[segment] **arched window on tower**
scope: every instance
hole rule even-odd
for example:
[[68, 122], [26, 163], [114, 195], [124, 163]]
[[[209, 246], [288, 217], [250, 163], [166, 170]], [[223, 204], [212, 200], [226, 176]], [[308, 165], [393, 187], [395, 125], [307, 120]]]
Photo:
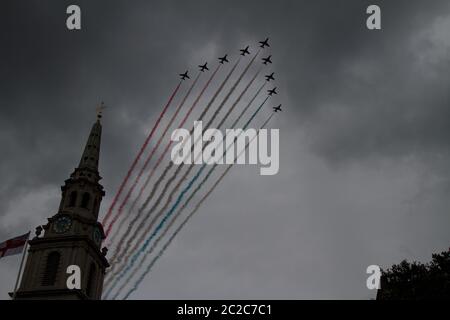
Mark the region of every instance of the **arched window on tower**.
[[89, 205], [90, 199], [90, 194], [87, 192], [85, 192], [82, 197], [81, 207], [87, 209]]
[[45, 268], [42, 279], [42, 285], [45, 286], [53, 286], [55, 283], [59, 265], [60, 261], [60, 253], [56, 251], [52, 251], [47, 257]]
[[96, 283], [95, 282], [96, 272], [96, 268], [94, 263], [91, 263], [91, 264], [88, 275], [87, 289], [86, 293], [88, 297], [94, 298], [95, 291], [95, 287]]
[[76, 191], [72, 191], [69, 196], [69, 207], [75, 207], [76, 205], [77, 197], [77, 193]]

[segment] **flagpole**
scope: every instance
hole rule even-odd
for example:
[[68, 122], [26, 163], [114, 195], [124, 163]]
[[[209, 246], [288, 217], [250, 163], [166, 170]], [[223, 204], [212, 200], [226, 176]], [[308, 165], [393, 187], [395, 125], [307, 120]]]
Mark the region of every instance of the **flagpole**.
[[[23, 264], [25, 259], [24, 259], [27, 252], [28, 243], [29, 239], [29, 235], [28, 234], [28, 239], [26, 240], [22, 254], [19, 270], [16, 280], [12, 297], [12, 301], [13, 300], [15, 299], [18, 286], [20, 277], [22, 272]], [[30, 235], [30, 232], [29, 233]]]

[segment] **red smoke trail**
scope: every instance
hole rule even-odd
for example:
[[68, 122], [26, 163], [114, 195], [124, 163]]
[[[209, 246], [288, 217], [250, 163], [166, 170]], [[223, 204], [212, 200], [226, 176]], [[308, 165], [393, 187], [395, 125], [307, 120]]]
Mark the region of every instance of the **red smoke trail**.
[[[173, 197], [178, 190], [186, 179], [194, 167], [195, 166], [190, 166], [180, 179], [168, 196], [164, 205], [158, 212], [149, 225], [141, 235], [139, 239], [135, 243], [133, 249], [126, 254], [125, 259], [136, 249], [140, 242], [144, 239], [146, 234], [150, 231], [152, 227], [159, 217], [162, 215], [169, 205], [173, 198]], [[258, 75], [260, 71], [258, 71], [242, 91], [229, 110], [222, 119], [218, 128], [224, 123], [231, 112], [236, 106], [240, 101], [244, 95], [248, 90]], [[168, 182], [161, 194], [148, 212], [146, 217], [150, 217], [157, 207], [161, 202], [165, 195], [167, 190], [170, 185]], [[237, 86], [248, 69], [247, 67], [230, 92], [227, 97], [231, 96], [231, 94]], [[169, 181], [171, 182], [175, 179], [177, 175], [180, 170], [178, 170], [181, 166], [178, 167], [175, 173]], [[135, 231], [135, 235], [138, 235], [141, 230], [144, 226], [142, 223]], [[227, 98], [226, 98], [219, 108], [218, 107], [214, 115], [217, 115], [220, 110], [226, 102]], [[208, 128], [212, 123], [214, 119], [214, 116], [207, 122], [209, 123], [205, 126]], [[249, 67], [250, 65], [253, 61], [250, 61]], [[197, 158], [201, 155], [199, 154]], [[205, 145], [203, 148], [207, 146]]]
[[110, 217], [119, 198], [132, 173], [140, 159], [149, 142], [153, 135], [161, 120], [168, 108], [175, 96], [181, 85], [181, 80], [176, 87], [162, 111], [159, 117], [153, 127], [151, 131], [145, 140], [132, 164], [129, 169], [116, 194], [114, 197], [106, 215], [103, 219], [102, 224], [105, 225]]
[[[219, 64], [205, 85], [195, 101], [178, 126], [178, 128], [182, 128], [187, 120], [189, 116], [195, 107], [212, 80], [219, 69], [221, 65], [222, 64]], [[163, 152], [160, 156], [148, 175], [146, 180], [144, 184], [139, 193], [139, 198], [141, 197], [143, 192], [147, 186], [155, 171], [157, 169], [164, 158], [164, 157], [170, 148], [173, 142], [174, 141], [170, 140]], [[132, 205], [130, 210], [132, 210], [134, 207], [137, 201], [135, 200]]]
[[[119, 258], [115, 261], [118, 262], [125, 258], [124, 264], [120, 266], [118, 271], [112, 271], [116, 268], [111, 268], [109, 275], [116, 276], [125, 266], [132, 251], [122, 252], [131, 246], [133, 238], [129, 232], [136, 223], [150, 201], [153, 197], [159, 185], [165, 177], [167, 173], [173, 166], [173, 162], [170, 162], [153, 187], [151, 192], [139, 210], [138, 214], [130, 224], [128, 229], [129, 231], [124, 234], [119, 242], [119, 244], [114, 256]], [[183, 167], [183, 163], [177, 167], [175, 172], [167, 182], [164, 187], [155, 203], [143, 219], [144, 224], [138, 226], [133, 235], [135, 235], [144, 227], [145, 223], [162, 199], [166, 193], [171, 184], [175, 179]], [[259, 52], [252, 58], [252, 59], [241, 74], [240, 76], [216, 110], [213, 116], [208, 122], [207, 127], [209, 127], [216, 116], [226, 103], [249, 68], [254, 61]], [[208, 111], [236, 68], [240, 61], [240, 57], [223, 81], [208, 104], [201, 114], [198, 120], [202, 120]], [[128, 235], [129, 236], [126, 242], [125, 249], [122, 251], [123, 244]], [[151, 226], [155, 222], [156, 218], [151, 220]], [[111, 279], [107, 279], [107, 283], [108, 285]], [[134, 246], [135, 248], [139, 242], [136, 242]], [[125, 257], [121, 254], [125, 253]], [[115, 267], [118, 263], [114, 263]], [[191, 132], [192, 135], [193, 128]]]
[[[143, 185], [140, 189], [137, 198], [133, 202], [130, 209], [129, 213], [133, 210], [138, 201], [141, 197], [151, 178], [163, 159], [172, 144], [172, 139], [164, 150], [151, 170], [148, 175]], [[206, 90], [209, 86], [211, 82], [214, 78], [222, 65], [218, 63], [218, 65], [208, 80], [184, 117], [178, 126], [178, 128], [182, 128], [190, 115], [196, 106]], [[138, 214], [134, 218], [128, 225], [127, 231], [123, 234], [119, 242], [118, 241], [119, 245], [115, 252], [110, 261], [113, 262], [116, 260], [117, 255], [121, 250], [123, 242], [126, 237], [131, 231], [136, 222], [140, 217], [144, 210], [139, 210]], [[213, 102], [225, 84], [231, 74], [231, 72], [214, 96], [209, 105]], [[114, 238], [119, 234], [121, 229], [125, 224], [124, 221], [120, 226], [118, 231], [114, 233], [113, 238]], [[116, 265], [112, 264], [111, 272]], [[130, 215], [126, 216], [129, 217]]]
[[[208, 111], [225, 85], [236, 68], [240, 61], [241, 57], [237, 61], [233, 66], [233, 67], [229, 72], [226, 77], [223, 81], [220, 86], [216, 91], [214, 95], [202, 112], [197, 121], [201, 121]], [[149, 195], [146, 199], [144, 203], [138, 211], [144, 211], [150, 201], [153, 197], [160, 184], [165, 177], [169, 170], [173, 167], [173, 163], [170, 162], [158, 179], [154, 185]], [[193, 128], [190, 133], [192, 136]], [[182, 145], [183, 146], [186, 140], [185, 140]], [[182, 168], [182, 165], [178, 166]]]
[[[222, 90], [224, 86], [228, 81], [232, 74], [236, 68], [240, 61], [240, 57], [237, 62], [233, 65], [233, 67], [229, 72], [226, 77], [222, 82], [218, 89], [216, 91], [214, 95], [206, 106], [199, 117], [198, 121], [202, 120], [203, 118], [214, 102], [219, 94]], [[144, 210], [150, 201], [153, 197], [157, 189], [162, 181], [165, 177], [168, 171], [172, 168], [173, 164], [171, 161], [168, 166], [167, 166], [154, 185], [151, 191], [149, 196], [146, 199], [144, 203], [139, 210], [140, 212]], [[192, 129], [190, 133], [191, 133], [192, 136], [193, 129]]]
[[[136, 281], [134, 285], [126, 294], [123, 299], [124, 300], [128, 298], [139, 286], [148, 273], [150, 272], [154, 265], [164, 253], [177, 235], [186, 224], [220, 183], [230, 170], [232, 168], [233, 164], [230, 164], [226, 169], [219, 177], [213, 185], [199, 201], [194, 208], [178, 227], [172, 234], [156, 256], [152, 260], [143, 273]], [[163, 232], [157, 239], [150, 249], [146, 254], [139, 264], [124, 283], [114, 297], [115, 299], [120, 292], [131, 279], [143, 264], [147, 256], [152, 253], [161, 239], [162, 239], [173, 224], [178, 216], [192, 198], [194, 193], [199, 189], [209, 176], [212, 171], [211, 169], [207, 176], [202, 181], [193, 193], [185, 202]], [[235, 158], [235, 164], [237, 158], [245, 151], [246, 151], [249, 145], [256, 136], [247, 143], [245, 147]], [[259, 129], [264, 128], [274, 115], [273, 112]]]
[[[250, 67], [259, 53], [259, 50], [247, 65], [244, 70], [234, 84], [220, 104], [216, 109], [214, 113], [207, 123], [204, 130], [210, 127], [212, 123], [215, 119], [239, 84], [242, 80], [242, 79], [248, 71]], [[260, 70], [258, 70], [253, 77], [242, 91], [229, 110], [226, 114], [221, 120], [218, 128], [220, 128], [234, 109], [248, 90], [260, 72]], [[152, 207], [147, 214], [148, 218], [152, 212], [153, 213], [156, 208], [165, 194], [170, 184], [176, 177], [179, 172], [182, 168], [184, 164], [180, 164], [177, 169], [173, 176], [169, 180], [161, 194], [158, 198], [156, 202]], [[193, 167], [191, 166], [186, 173], [185, 173], [169, 196], [168, 200], [166, 202], [166, 206], [171, 200], [173, 195], [178, 189], [181, 184], [186, 178], [189, 173]], [[140, 230], [143, 226], [141, 226], [136, 230], [136, 234]], [[152, 222], [153, 224], [158, 217], [154, 217]], [[194, 144], [195, 145], [198, 141], [195, 141]]]
[[[194, 166], [190, 166], [186, 172], [183, 175], [170, 193], [164, 205], [152, 219], [150, 223], [137, 241], [136, 240], [131, 250], [128, 250], [122, 258], [125, 260], [123, 264], [118, 271], [114, 272], [113, 275], [118, 274], [124, 267], [130, 256], [138, 246], [141, 241], [145, 238], [145, 236], [151, 229], [158, 219], [164, 212], [167, 208], [172, 200], [174, 195], [179, 189], [190, 173]], [[152, 207], [147, 213], [144, 219], [143, 218], [144, 223], [138, 226], [133, 235], [138, 235], [144, 227], [146, 221], [155, 210], [162, 200], [171, 184], [175, 179], [183, 166], [179, 165], [173, 175], [167, 182], [155, 203], [154, 203]], [[207, 123], [206, 128], [209, 128], [215, 118], [226, 103], [245, 75], [254, 61], [257, 55], [257, 53], [248, 64], [223, 100]], [[235, 107], [239, 103], [243, 96], [248, 90], [260, 72], [260, 70], [258, 70], [240, 94], [233, 104], [230, 109], [222, 119], [219, 125], [222, 125]], [[129, 237], [127, 243], [128, 248], [132, 243], [133, 238]], [[196, 144], [197, 140], [193, 143]]]
[[150, 153], [147, 157], [142, 167], [136, 177], [131, 187], [122, 202], [116, 214], [106, 230], [106, 236], [108, 236], [117, 220], [121, 215], [126, 204], [131, 196], [141, 177], [145, 171], [156, 150], [158, 149], [161, 142], [177, 116], [196, 84], [201, 74], [200, 71], [190, 87], [182, 100], [176, 109], [175, 113], [172, 116], [161, 135], [156, 144], [152, 149]]
[[[177, 212], [163, 232], [158, 238], [140, 262], [139, 264], [128, 278], [122, 285], [118, 290], [116, 297], [120, 291], [124, 288], [134, 275], [136, 271], [140, 269], [144, 263], [146, 259], [154, 250], [160, 241], [165, 235], [190, 202], [195, 195], [215, 170], [218, 164], [214, 164], [207, 174], [199, 184], [196, 188], [186, 200], [181, 208]], [[259, 94], [264, 86], [266, 82], [259, 88], [256, 94], [252, 98], [247, 105], [236, 119], [231, 127], [231, 128], [235, 128], [234, 127], [251, 105]], [[274, 115], [272, 114], [260, 128], [266, 127], [265, 126], [272, 117]]]

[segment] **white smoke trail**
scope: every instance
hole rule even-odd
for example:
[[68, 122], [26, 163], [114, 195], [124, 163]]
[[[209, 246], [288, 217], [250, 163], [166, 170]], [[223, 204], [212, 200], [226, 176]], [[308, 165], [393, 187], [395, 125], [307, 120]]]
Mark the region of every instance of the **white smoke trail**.
[[[234, 164], [230, 164], [226, 169], [219, 177], [210, 189], [200, 200], [189, 214], [172, 234], [168, 240], [164, 245], [155, 258], [149, 264], [146, 269], [136, 281], [134, 285], [126, 294], [123, 299], [127, 299], [134, 291], [136, 291], [140, 284], [149, 272], [150, 272], [154, 265], [164, 253], [173, 240], [179, 233], [186, 224], [191, 218], [198, 210], [204, 202], [210, 195], [220, 183], [230, 170]], [[247, 143], [245, 147], [236, 157], [234, 162], [236, 162], [236, 159], [247, 149], [249, 145], [256, 136]], [[273, 116], [272, 113], [268, 118], [263, 124], [260, 129], [266, 126]], [[155, 245], [149, 250], [153, 250], [156, 245]]]

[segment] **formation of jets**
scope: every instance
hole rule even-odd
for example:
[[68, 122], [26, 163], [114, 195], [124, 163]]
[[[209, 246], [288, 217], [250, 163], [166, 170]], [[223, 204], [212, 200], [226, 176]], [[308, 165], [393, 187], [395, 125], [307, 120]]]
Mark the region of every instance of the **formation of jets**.
[[248, 45], [246, 48], [240, 50], [242, 56], [245, 56], [246, 54], [250, 54], [249, 49], [248, 51], [249, 47]]
[[207, 62], [205, 62], [204, 65], [200, 65], [197, 67], [199, 67], [201, 72], [205, 72], [203, 71], [208, 70], [210, 69], [207, 67]]
[[274, 87], [274, 88], [270, 90], [266, 90], [268, 91], [268, 95], [270, 96], [278, 94], [276, 91], [276, 88], [278, 87]]
[[[269, 41], [269, 37], [264, 40], [259, 42], [259, 47], [264, 49], [266, 47], [270, 47]], [[223, 56], [218, 58], [220, 64], [229, 63], [228, 57], [228, 53]], [[249, 46], [245, 46], [247, 47], [240, 49], [240, 55], [245, 56], [250, 54]], [[272, 64], [272, 54], [267, 57], [262, 59], [264, 65]], [[183, 73], [179, 74], [181, 80], [190, 79], [190, 77], [188, 74], [188, 70]], [[205, 72], [205, 70], [209, 70], [208, 66], [206, 61], [203, 65], [198, 66], [201, 72]], [[274, 72], [270, 73], [272, 74], [265, 75], [266, 81], [275, 80], [274, 76]], [[278, 94], [276, 90], [277, 87], [272, 88], [274, 89], [267, 90], [269, 96]], [[274, 113], [282, 111], [281, 104], [273, 108]]]
[[[229, 62], [228, 58], [228, 54], [226, 54], [222, 57], [218, 58], [220, 64], [228, 63]], [[261, 48], [270, 47], [269, 43], [268, 42], [269, 38], [267, 38], [263, 41], [259, 41], [260, 45]], [[249, 47], [249, 46], [244, 47], [246, 48], [240, 49], [240, 51], [242, 56], [244, 56], [250, 54]], [[270, 54], [267, 58], [263, 58], [263, 64], [267, 65], [272, 63], [271, 59], [271, 55]], [[199, 67], [201, 72], [205, 72], [205, 70], [210, 70], [207, 66], [207, 62], [206, 62], [202, 65], [197, 66]], [[182, 80], [189, 79], [188, 71], [184, 73], [179, 74]], [[274, 72], [270, 75], [266, 76], [266, 77], [268, 81], [273, 80], [274, 80], [273, 76]]]
[[274, 75], [273, 77], [274, 73], [273, 71], [271, 74], [267, 75], [265, 75], [266, 81], [268, 81], [275, 80]]

